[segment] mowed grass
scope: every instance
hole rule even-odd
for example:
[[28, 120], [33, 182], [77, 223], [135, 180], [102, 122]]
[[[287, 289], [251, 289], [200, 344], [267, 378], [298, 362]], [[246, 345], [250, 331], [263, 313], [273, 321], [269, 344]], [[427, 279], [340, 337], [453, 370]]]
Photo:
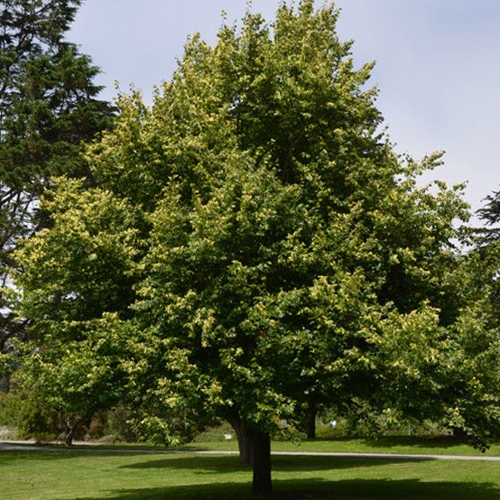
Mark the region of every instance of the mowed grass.
[[[0, 451], [0, 498], [8, 500], [119, 500], [166, 500], [189, 499], [201, 500], [216, 499], [232, 500], [249, 498], [252, 476], [251, 468], [238, 465], [238, 456], [202, 455], [191, 453], [164, 453], [150, 449], [145, 453], [132, 449], [85, 449], [50, 451]], [[305, 456], [273, 456], [273, 478], [275, 497], [280, 500], [324, 499], [337, 500], [384, 500], [391, 499], [420, 500], [500, 500], [500, 461], [442, 460], [383, 458]], [[475, 454], [474, 450], [453, 442], [406, 440], [399, 438], [376, 443], [359, 440], [305, 442], [298, 446], [288, 443], [273, 443], [273, 450], [288, 448], [292, 451], [325, 451], [391, 453]], [[197, 449], [233, 448], [234, 443], [197, 443]], [[485, 456], [498, 455], [499, 447], [495, 447]]]
[[[382, 437], [376, 440], [344, 438], [330, 439], [303, 440], [298, 442], [286, 441], [274, 441], [272, 447], [273, 451], [288, 452], [311, 452], [362, 453], [412, 454], [423, 455], [450, 455], [484, 457], [500, 457], [500, 443], [494, 444], [484, 453], [472, 447], [467, 441], [445, 436], [439, 437], [398, 437]], [[195, 442], [184, 446], [182, 450], [194, 450], [217, 451], [229, 450], [238, 451], [236, 440], [222, 442]]]

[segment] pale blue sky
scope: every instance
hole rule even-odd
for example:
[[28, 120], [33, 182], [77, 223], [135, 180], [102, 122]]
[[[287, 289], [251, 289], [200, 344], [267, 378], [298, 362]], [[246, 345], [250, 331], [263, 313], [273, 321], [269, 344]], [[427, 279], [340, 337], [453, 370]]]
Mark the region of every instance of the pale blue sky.
[[[357, 64], [377, 60], [371, 83], [381, 88], [378, 104], [397, 150], [418, 157], [436, 150], [446, 150], [445, 164], [432, 175], [451, 184], [468, 180], [466, 198], [475, 210], [480, 207], [482, 198], [500, 188], [500, 157], [497, 153], [500, 127], [500, 0], [340, 0], [334, 3], [341, 11], [338, 29], [342, 39], [354, 39], [354, 57]], [[115, 95], [114, 80], [126, 91], [132, 83], [149, 99], [154, 86], [169, 78], [182, 52], [187, 35], [199, 30], [206, 40], [213, 42], [221, 21], [221, 11], [226, 11], [229, 22], [240, 19], [246, 10], [246, 0], [86, 0], [79, 12], [69, 39], [79, 44], [82, 52], [90, 55], [103, 72], [97, 81], [107, 87], [103, 97], [110, 99]], [[262, 12], [267, 19], [272, 19], [280, 0], [253, 0], [252, 10]]]

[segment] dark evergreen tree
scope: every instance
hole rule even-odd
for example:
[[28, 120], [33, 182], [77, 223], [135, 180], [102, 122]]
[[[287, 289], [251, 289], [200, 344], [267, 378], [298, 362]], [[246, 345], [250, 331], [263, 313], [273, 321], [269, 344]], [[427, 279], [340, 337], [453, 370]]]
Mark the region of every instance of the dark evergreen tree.
[[485, 226], [477, 230], [480, 236], [480, 240], [482, 247], [500, 239], [500, 190], [493, 192], [484, 199], [486, 203], [482, 208], [478, 210], [477, 215], [485, 222]]

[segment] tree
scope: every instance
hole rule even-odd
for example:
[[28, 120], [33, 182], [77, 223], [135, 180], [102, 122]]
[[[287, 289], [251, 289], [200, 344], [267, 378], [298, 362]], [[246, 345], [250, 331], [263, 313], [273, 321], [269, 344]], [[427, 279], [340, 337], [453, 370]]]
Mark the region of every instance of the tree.
[[[96, 412], [110, 409], [124, 398], [124, 381], [125, 372], [122, 366], [122, 361], [124, 357], [123, 324], [117, 322], [115, 316], [105, 314], [101, 320], [85, 324], [86, 330], [78, 340], [43, 342], [44, 348], [38, 348], [32, 343], [24, 343], [23, 367], [19, 373], [19, 381], [22, 386], [31, 390], [42, 409], [46, 409], [57, 416], [59, 425], [64, 431], [64, 441], [67, 446], [71, 446], [76, 433], [83, 424], [88, 425]], [[32, 349], [29, 353], [25, 351], [28, 346]]]
[[[11, 275], [17, 287], [10, 292], [12, 308], [30, 322], [29, 339], [16, 346], [22, 353], [20, 379], [47, 407], [57, 411], [66, 431], [66, 444], [70, 445], [77, 428], [99, 410], [108, 409], [123, 397], [125, 372], [123, 361], [126, 357], [126, 328], [121, 320], [130, 316], [128, 308], [134, 300], [135, 262], [141, 246], [137, 239], [136, 221], [132, 210], [126, 209], [124, 201], [115, 202], [112, 193], [85, 189], [84, 181], [61, 178], [55, 183], [56, 191], [47, 193], [41, 208], [51, 215], [52, 228], [43, 230], [20, 244], [15, 253], [22, 267]], [[15, 306], [20, 299], [22, 306]]]
[[[482, 301], [487, 297], [490, 302], [490, 307], [488, 308], [491, 312], [498, 311], [498, 302], [500, 298], [500, 286], [498, 280], [498, 273], [500, 258], [500, 230], [498, 226], [500, 219], [500, 191], [495, 191], [484, 199], [485, 203], [483, 207], [478, 210], [477, 214], [484, 223], [483, 227], [475, 228], [473, 242], [472, 261], [475, 265], [471, 266], [471, 271], [475, 278], [473, 285], [473, 290], [479, 291], [480, 296], [476, 298]], [[494, 317], [497, 325], [500, 321], [500, 318], [497, 313]]]
[[[485, 205], [476, 213], [485, 225], [473, 229], [468, 252], [461, 263], [460, 273], [456, 282], [462, 300], [466, 305], [461, 312], [458, 324], [461, 331], [460, 340], [462, 347], [462, 358], [459, 362], [462, 367], [463, 380], [475, 397], [475, 405], [479, 407], [483, 406], [483, 411], [476, 418], [476, 422], [486, 428], [491, 427], [491, 423], [497, 419], [499, 376], [498, 366], [500, 339], [500, 323], [499, 308], [500, 288], [498, 280], [498, 273], [500, 258], [500, 243], [498, 226], [499, 218], [499, 193], [495, 191], [484, 199]], [[471, 376], [471, 375], [481, 367], [482, 377]]]
[[[50, 177], [56, 175], [87, 176], [89, 172], [82, 155], [82, 142], [93, 139], [95, 135], [110, 126], [113, 106], [97, 97], [102, 88], [92, 83], [99, 70], [92, 65], [89, 57], [79, 53], [77, 47], [64, 39], [81, 0], [5, 0], [0, 2], [0, 261], [2, 281], [5, 286], [6, 270], [12, 265], [11, 254], [19, 239], [30, 235], [46, 223], [42, 213], [37, 207], [39, 198], [50, 183]], [[10, 314], [4, 312], [1, 321], [0, 347], [3, 352], [10, 338], [22, 335], [25, 325], [13, 323]]]
[[481, 237], [479, 242], [483, 245], [499, 240], [499, 230], [496, 226], [500, 221], [500, 191], [495, 191], [486, 197], [483, 201], [486, 201], [485, 205], [478, 210], [478, 215], [484, 222], [486, 227], [483, 227], [477, 231]]
[[[372, 415], [383, 416], [389, 423], [430, 418], [465, 429], [480, 438], [498, 429], [497, 401], [482, 398], [493, 386], [482, 373], [479, 351], [462, 349], [461, 338], [470, 335], [480, 318], [467, 313], [465, 298], [453, 293], [457, 276], [465, 280], [454, 241], [461, 236], [454, 223], [469, 217], [459, 186], [449, 189], [440, 181], [431, 187], [418, 187], [418, 175], [441, 164], [439, 152], [419, 162], [398, 158], [381, 126], [382, 118], [375, 106], [376, 90], [367, 88], [371, 64], [354, 70], [349, 43], [341, 43], [336, 32], [337, 12], [331, 5], [315, 10], [312, 0], [302, 0], [296, 8], [283, 3], [270, 26], [260, 16], [248, 13], [240, 26], [223, 26], [213, 48], [194, 35], [187, 43], [177, 71], [148, 109], [137, 93], [121, 99], [115, 128], [87, 151], [96, 185], [72, 207], [72, 219], [109, 210], [116, 214], [92, 233], [107, 241], [133, 230], [135, 239], [102, 256], [98, 262], [122, 284], [115, 289], [135, 296], [112, 310], [91, 308], [84, 321], [91, 322], [113, 312], [126, 351], [122, 366], [128, 372], [128, 392], [136, 397], [145, 413], [141, 425], [145, 435], [170, 443], [178, 442], [216, 415], [226, 419], [235, 427], [242, 457], [251, 459], [254, 467], [253, 493], [264, 497], [272, 491], [269, 437], [295, 424], [304, 405], [324, 406], [369, 420]], [[86, 235], [94, 224], [74, 227], [61, 204], [50, 207], [55, 226], [28, 241], [18, 260], [25, 272], [16, 281], [23, 294], [17, 310], [56, 338], [62, 334], [52, 291], [63, 289], [71, 311], [86, 311], [85, 295], [77, 293], [82, 279], [77, 263], [67, 259], [71, 252], [50, 235], [72, 234], [86, 262], [94, 252]], [[60, 274], [35, 259], [42, 249], [46, 256], [63, 250]], [[106, 289], [87, 279], [88, 295], [97, 299]], [[105, 196], [107, 202], [90, 211], [89, 200]], [[110, 266], [118, 254], [120, 265]]]

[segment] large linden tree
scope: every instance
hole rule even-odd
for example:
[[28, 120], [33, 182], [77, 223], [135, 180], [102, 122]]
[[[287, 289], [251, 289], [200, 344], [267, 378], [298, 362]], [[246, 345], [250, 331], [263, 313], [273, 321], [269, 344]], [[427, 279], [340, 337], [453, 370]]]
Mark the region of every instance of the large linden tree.
[[[482, 328], [478, 316], [467, 315], [466, 298], [456, 287], [464, 275], [456, 221], [468, 219], [467, 205], [460, 199], [461, 187], [449, 189], [441, 182], [428, 189], [417, 184], [420, 174], [441, 164], [440, 153], [417, 161], [399, 158], [382, 127], [382, 118], [375, 105], [377, 91], [367, 85], [372, 64], [356, 67], [351, 57], [351, 42], [341, 42], [336, 31], [338, 12], [331, 4], [315, 9], [313, 0], [303, 0], [296, 6], [283, 4], [270, 24], [257, 14], [248, 13], [240, 24], [223, 26], [213, 47], [196, 35], [189, 39], [174, 76], [159, 90], [151, 107], [144, 105], [139, 94], [122, 97], [116, 127], [87, 153], [97, 185], [84, 197], [77, 185], [70, 218], [63, 218], [64, 204], [48, 204], [55, 225], [27, 242], [17, 256], [23, 270], [15, 278], [20, 291], [18, 312], [31, 317], [33, 339], [49, 338], [56, 346], [61, 324], [78, 326], [77, 330], [62, 330], [86, 353], [103, 333], [103, 325], [114, 325], [108, 334], [116, 349], [109, 351], [123, 371], [128, 394], [142, 410], [141, 426], [144, 436], [175, 444], [217, 416], [231, 422], [239, 439], [241, 459], [254, 464], [253, 494], [268, 495], [271, 491], [270, 437], [303, 422], [323, 409], [368, 422], [402, 423], [430, 419], [479, 437], [498, 428], [498, 401], [486, 395], [495, 395], [494, 356], [478, 358], [491, 345], [492, 333]], [[483, 350], [464, 349], [463, 338], [485, 340]], [[80, 261], [93, 272], [90, 281], [72, 258], [77, 247]], [[105, 195], [105, 201], [89, 213], [87, 203]], [[38, 360], [51, 355], [51, 345], [35, 353]], [[71, 185], [59, 187], [71, 200]], [[56, 259], [39, 259], [41, 249]], [[104, 274], [106, 286], [99, 282], [98, 269]], [[64, 233], [72, 245], [64, 245]]]

